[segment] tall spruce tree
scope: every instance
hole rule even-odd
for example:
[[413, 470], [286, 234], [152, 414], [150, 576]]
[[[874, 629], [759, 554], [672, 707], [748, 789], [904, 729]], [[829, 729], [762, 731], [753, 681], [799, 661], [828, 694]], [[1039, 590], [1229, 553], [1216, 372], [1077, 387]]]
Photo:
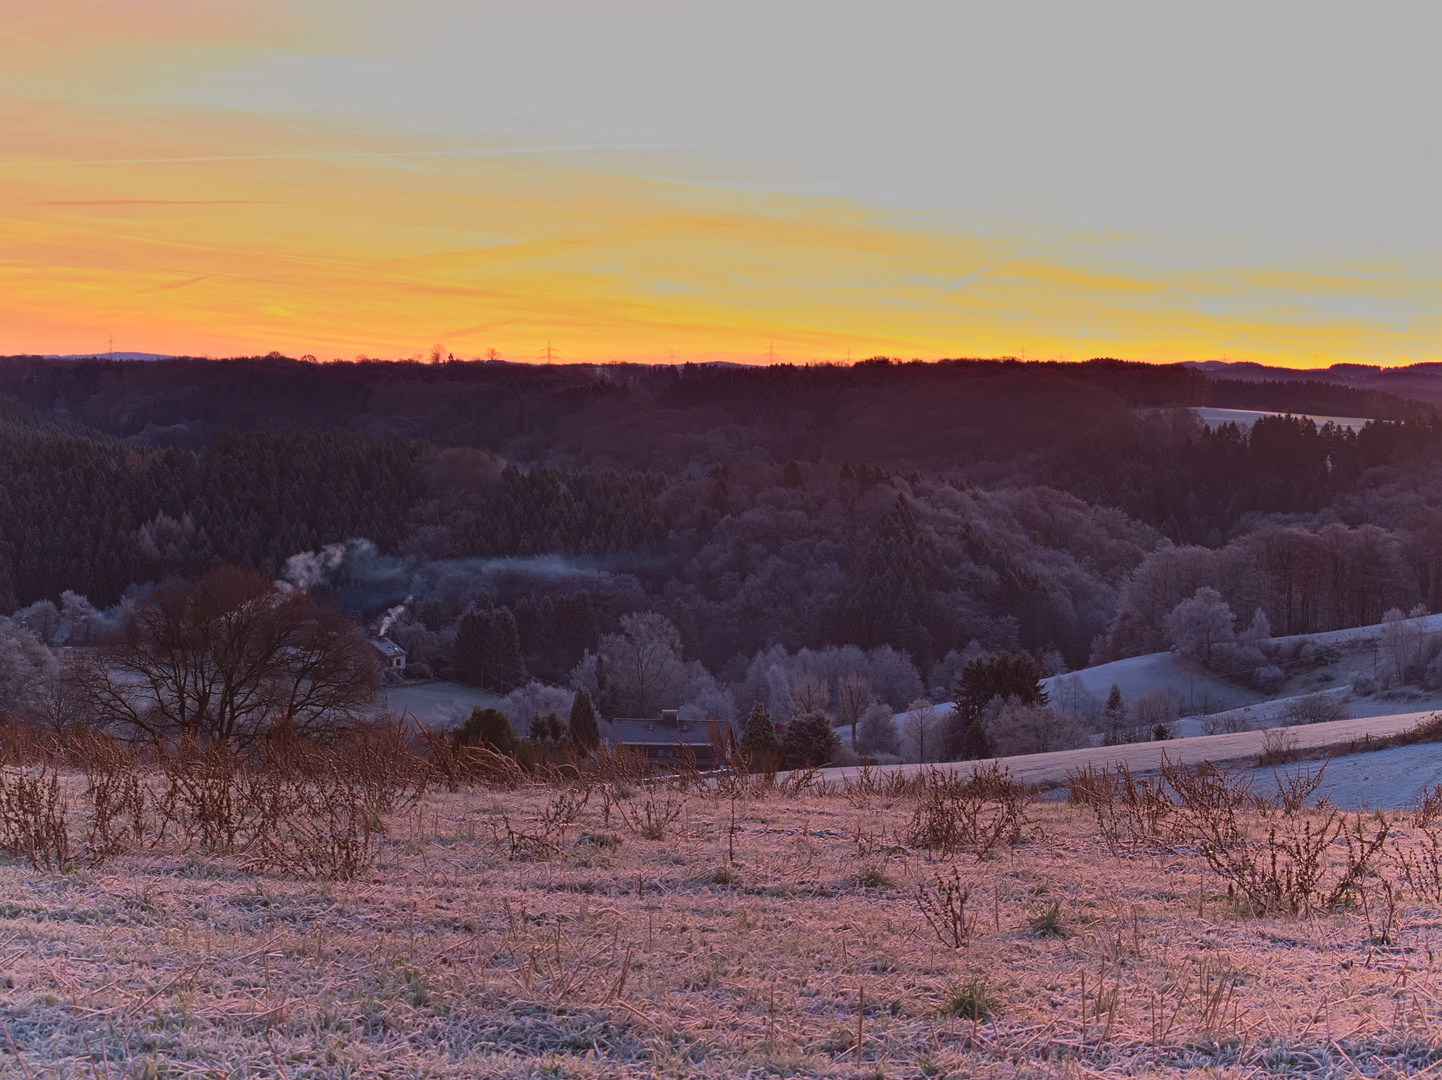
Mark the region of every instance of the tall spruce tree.
[[773, 718], [760, 702], [755, 702], [744, 726], [738, 746], [752, 772], [773, 772], [780, 763], [780, 747]]
[[899, 494], [892, 508], [880, 520], [860, 572], [858, 586], [838, 610], [836, 632], [841, 639], [868, 648], [883, 644], [896, 644], [908, 649], [924, 670], [931, 662], [932, 641], [927, 625], [931, 617], [931, 591], [941, 565], [934, 537], [919, 527], [904, 494]]
[[455, 650], [457, 674], [465, 681], [478, 685], [510, 689], [522, 684], [526, 676], [518, 629], [514, 615], [508, 607], [495, 608], [486, 597], [471, 607], [458, 621]]
[[589, 692], [584, 686], [577, 690], [569, 716], [569, 725], [572, 741], [581, 752], [589, 756], [600, 743], [600, 734], [598, 718]]
[[1119, 745], [1130, 741], [1127, 718], [1127, 710], [1118, 684], [1112, 683], [1102, 713], [1103, 739], [1106, 745]]

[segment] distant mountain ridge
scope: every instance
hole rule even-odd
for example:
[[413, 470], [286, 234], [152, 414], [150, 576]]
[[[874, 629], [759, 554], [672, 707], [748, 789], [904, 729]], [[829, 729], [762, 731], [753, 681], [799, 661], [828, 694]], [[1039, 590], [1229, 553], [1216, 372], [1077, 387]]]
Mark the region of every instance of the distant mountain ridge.
[[1310, 383], [1379, 392], [1442, 406], [1442, 362], [1424, 362], [1398, 367], [1385, 367], [1353, 363], [1339, 363], [1326, 368], [1296, 369], [1269, 366], [1251, 362], [1206, 361], [1202, 362], [1185, 362], [1185, 366], [1217, 382], [1297, 384]]
[[45, 354], [42, 359], [51, 360], [133, 360], [138, 361], [172, 359], [176, 357], [172, 354], [163, 354], [140, 352], [127, 352], [119, 351], [113, 352], [101, 351], [95, 352], [72, 354]]

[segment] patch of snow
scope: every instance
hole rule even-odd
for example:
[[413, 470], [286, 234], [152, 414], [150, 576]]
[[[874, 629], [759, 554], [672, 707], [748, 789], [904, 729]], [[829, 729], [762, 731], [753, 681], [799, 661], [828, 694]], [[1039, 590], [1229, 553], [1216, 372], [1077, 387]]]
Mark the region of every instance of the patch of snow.
[[[1283, 412], [1204, 407], [1198, 407], [1193, 409], [1203, 423], [1214, 428], [1227, 423], [1236, 423], [1240, 428], [1249, 429], [1260, 417], [1287, 415]], [[1307, 416], [1319, 428], [1330, 422], [1340, 427], [1354, 431], [1358, 431], [1369, 422], [1369, 418], [1331, 416]], [[1289, 415], [1298, 416], [1309, 415], [1301, 412], [1293, 412]]]

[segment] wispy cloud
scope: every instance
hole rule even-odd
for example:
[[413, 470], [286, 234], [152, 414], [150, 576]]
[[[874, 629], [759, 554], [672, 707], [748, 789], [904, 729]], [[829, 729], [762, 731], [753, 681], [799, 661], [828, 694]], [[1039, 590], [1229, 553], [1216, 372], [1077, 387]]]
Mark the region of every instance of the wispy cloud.
[[[1427, 140], [1399, 145], [1390, 178], [1303, 169], [1297, 136], [1281, 156], [1256, 134], [1310, 114], [1282, 77], [1300, 62], [1257, 9], [1225, 0], [1204, 19], [1131, 0], [1096, 10], [1060, 3], [1036, 13], [917, 0], [879, 8], [857, 2], [674, 7], [666, 3], [487, 5], [421, 0], [404, 8], [325, 1], [217, 6], [170, 0], [58, 0], [16, 9], [0, 37], [0, 351], [74, 352], [114, 334], [135, 348], [172, 352], [412, 355], [439, 339], [457, 354], [531, 358], [550, 341], [567, 359], [766, 359], [804, 360], [869, 355], [1114, 355], [1165, 360], [1240, 355], [1286, 363], [1436, 359], [1442, 347], [1442, 226], [1409, 177], [1430, 177]], [[1368, 28], [1340, 17], [1331, 33], [1366, 40]], [[1009, 67], [1017, 54], [1035, 62], [1024, 83]], [[1371, 68], [1362, 96], [1392, 77]], [[1420, 84], [1392, 106], [1431, 99]]]

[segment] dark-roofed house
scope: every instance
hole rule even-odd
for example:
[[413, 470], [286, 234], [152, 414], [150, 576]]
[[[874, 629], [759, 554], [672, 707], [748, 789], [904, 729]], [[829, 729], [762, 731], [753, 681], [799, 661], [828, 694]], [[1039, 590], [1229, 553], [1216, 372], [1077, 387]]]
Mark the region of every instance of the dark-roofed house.
[[618, 750], [623, 747], [645, 755], [648, 762], [659, 765], [676, 765], [693, 762], [696, 768], [704, 770], [718, 767], [731, 746], [732, 734], [729, 722], [713, 720], [695, 721], [679, 719], [678, 710], [663, 710], [656, 720], [617, 718], [610, 722], [607, 742]]
[[404, 672], [406, 665], [407, 654], [403, 648], [386, 638], [371, 638], [370, 643], [380, 655], [382, 665], [385, 669], [399, 673]]

